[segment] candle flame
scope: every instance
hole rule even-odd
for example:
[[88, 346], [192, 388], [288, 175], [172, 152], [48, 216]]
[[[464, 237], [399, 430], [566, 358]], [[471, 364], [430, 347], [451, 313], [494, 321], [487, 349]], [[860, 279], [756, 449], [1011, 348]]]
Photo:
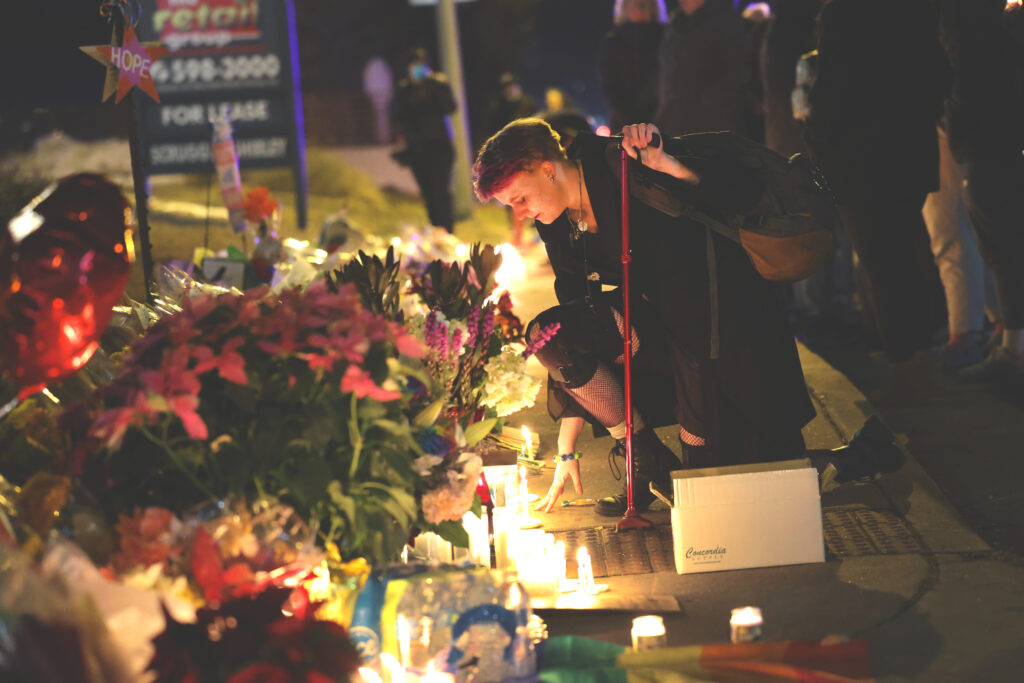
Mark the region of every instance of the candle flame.
[[369, 667], [359, 667], [358, 672], [364, 683], [383, 683], [383, 679], [379, 674]]
[[532, 447], [532, 434], [527, 426], [523, 425], [521, 429], [525, 446], [525, 450], [528, 454]]

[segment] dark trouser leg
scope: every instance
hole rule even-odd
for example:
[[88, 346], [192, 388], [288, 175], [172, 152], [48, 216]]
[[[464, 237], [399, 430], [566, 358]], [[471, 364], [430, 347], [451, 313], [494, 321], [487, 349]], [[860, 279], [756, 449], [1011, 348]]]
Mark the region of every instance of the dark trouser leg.
[[871, 301], [879, 334], [888, 360], [893, 364], [910, 360], [916, 351], [928, 348], [934, 326], [932, 320], [932, 293], [941, 288], [922, 214], [924, 195], [905, 197], [883, 197], [839, 206], [842, 221], [866, 273]]
[[967, 196], [971, 222], [976, 234], [979, 248], [986, 263], [992, 269], [1005, 329], [1013, 330], [1024, 328], [1024, 207], [1024, 157], [1017, 156], [1003, 161], [992, 160], [969, 165], [966, 170], [968, 189]]
[[451, 189], [451, 173], [454, 160], [454, 154], [449, 140], [429, 141], [416, 145], [412, 158], [411, 167], [425, 204], [431, 225], [445, 228], [449, 232], [453, 232], [454, 220], [453, 203]]

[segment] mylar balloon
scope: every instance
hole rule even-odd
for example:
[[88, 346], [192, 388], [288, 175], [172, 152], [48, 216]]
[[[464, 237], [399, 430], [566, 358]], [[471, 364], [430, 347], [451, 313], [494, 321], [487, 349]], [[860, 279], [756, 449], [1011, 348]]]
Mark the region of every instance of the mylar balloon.
[[49, 187], [11, 220], [0, 236], [0, 348], [3, 364], [14, 379], [23, 398], [77, 371], [93, 354], [123, 292], [134, 257], [130, 207], [118, 187], [100, 175], [83, 173], [68, 177]]

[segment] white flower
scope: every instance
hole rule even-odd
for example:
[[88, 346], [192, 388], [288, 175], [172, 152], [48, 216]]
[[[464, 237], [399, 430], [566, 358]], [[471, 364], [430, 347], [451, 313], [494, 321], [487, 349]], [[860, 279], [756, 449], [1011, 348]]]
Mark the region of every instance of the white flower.
[[513, 347], [505, 346], [499, 355], [489, 359], [485, 366], [486, 379], [481, 396], [481, 404], [495, 409], [499, 417], [510, 415], [524, 408], [532, 406], [541, 387], [541, 383], [526, 373], [526, 359]]
[[425, 477], [429, 476], [432, 469], [443, 461], [443, 457], [441, 456], [429, 454], [424, 454], [414, 460], [414, 466], [420, 476]]

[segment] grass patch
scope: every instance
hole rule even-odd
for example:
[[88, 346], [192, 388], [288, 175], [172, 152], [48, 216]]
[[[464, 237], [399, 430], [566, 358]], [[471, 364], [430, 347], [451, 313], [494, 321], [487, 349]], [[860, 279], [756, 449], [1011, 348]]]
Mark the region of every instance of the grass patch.
[[[351, 224], [363, 232], [387, 238], [398, 234], [402, 226], [408, 224], [425, 225], [428, 220], [422, 200], [418, 197], [392, 190], [383, 190], [364, 172], [329, 152], [311, 149], [308, 156], [309, 185], [308, 218], [306, 230], [300, 230], [297, 223], [295, 196], [290, 168], [243, 171], [243, 186], [245, 190], [265, 185], [282, 205], [282, 219], [278, 237], [291, 237], [316, 243], [324, 219], [344, 208]], [[157, 264], [171, 260], [190, 260], [196, 247], [206, 246], [216, 251], [230, 246], [243, 247], [243, 237], [233, 232], [225, 220], [210, 219], [208, 229], [206, 217], [151, 213], [149, 221], [153, 259]], [[208, 206], [222, 208], [223, 202], [213, 173], [161, 178], [153, 187], [153, 196], [166, 201], [185, 202], [202, 207]], [[491, 203], [485, 205], [475, 204], [472, 217], [456, 224], [456, 235], [464, 241], [499, 244], [510, 240], [507, 215], [501, 207]], [[144, 293], [141, 265], [137, 265], [129, 284], [129, 295], [138, 298]], [[252, 248], [251, 239], [246, 246]]]

